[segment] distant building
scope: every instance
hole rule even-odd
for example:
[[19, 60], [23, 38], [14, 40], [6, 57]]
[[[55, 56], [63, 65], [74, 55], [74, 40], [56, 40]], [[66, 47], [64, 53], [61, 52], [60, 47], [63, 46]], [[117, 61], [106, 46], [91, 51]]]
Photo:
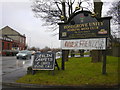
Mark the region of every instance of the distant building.
[[2, 49], [4, 55], [6, 52], [6, 51], [9, 52], [7, 51], [11, 52], [17, 50], [24, 50], [26, 46], [26, 39], [25, 35], [22, 35], [18, 32], [14, 30], [8, 26], [5, 27], [0, 30], [1, 36], [0, 34], [0, 39], [1, 45], [0, 46]]

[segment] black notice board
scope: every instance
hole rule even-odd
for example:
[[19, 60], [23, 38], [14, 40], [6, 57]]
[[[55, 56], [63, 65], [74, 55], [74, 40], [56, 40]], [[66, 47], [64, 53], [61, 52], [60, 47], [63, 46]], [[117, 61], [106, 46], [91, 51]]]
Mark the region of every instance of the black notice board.
[[91, 16], [91, 12], [87, 11], [82, 11], [78, 12], [74, 14], [73, 15], [73, 16], [69, 18], [67, 22], [63, 23], [59, 23], [59, 40], [65, 40], [76, 39], [80, 39], [95, 38], [106, 38], [110, 36], [110, 21], [111, 17], [107, 17], [99, 18], [93, 17]]
[[33, 70], [54, 70], [55, 62], [55, 54], [51, 52], [46, 52], [48, 53], [36, 53], [34, 59], [32, 67]]

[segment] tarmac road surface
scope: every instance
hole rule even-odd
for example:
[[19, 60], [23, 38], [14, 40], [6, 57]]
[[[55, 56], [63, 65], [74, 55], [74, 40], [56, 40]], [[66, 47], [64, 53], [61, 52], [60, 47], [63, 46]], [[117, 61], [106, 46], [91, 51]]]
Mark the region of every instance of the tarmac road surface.
[[[16, 57], [14, 56], [6, 56], [8, 57], [4, 56], [2, 58], [2, 71], [0, 75], [2, 76], [2, 83], [5, 83], [14, 82], [19, 78], [23, 76], [27, 73], [27, 67], [31, 66], [32, 65], [33, 55], [32, 58], [30, 60], [16, 59]], [[11, 86], [4, 86], [3, 84], [2, 88], [7, 87], [7, 88]]]

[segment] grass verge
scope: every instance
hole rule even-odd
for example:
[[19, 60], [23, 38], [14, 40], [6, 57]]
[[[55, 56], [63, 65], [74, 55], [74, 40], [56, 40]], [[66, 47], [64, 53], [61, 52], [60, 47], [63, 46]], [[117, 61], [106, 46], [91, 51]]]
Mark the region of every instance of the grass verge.
[[[118, 61], [120, 58], [117, 57], [107, 56], [107, 73], [106, 75], [102, 75], [102, 62], [95, 63], [91, 63], [91, 57], [77, 58], [70, 58], [69, 61], [65, 62], [65, 70], [59, 70], [59, 72], [56, 68], [54, 72], [56, 74], [52, 75], [52, 72], [48, 71], [36, 71], [38, 72], [34, 75], [29, 74], [24, 76], [15, 82], [22, 83], [34, 84], [47, 85], [69, 85], [73, 86], [88, 85], [114, 85], [118, 84]], [[60, 67], [61, 65], [61, 59], [58, 59], [57, 61], [59, 65]]]

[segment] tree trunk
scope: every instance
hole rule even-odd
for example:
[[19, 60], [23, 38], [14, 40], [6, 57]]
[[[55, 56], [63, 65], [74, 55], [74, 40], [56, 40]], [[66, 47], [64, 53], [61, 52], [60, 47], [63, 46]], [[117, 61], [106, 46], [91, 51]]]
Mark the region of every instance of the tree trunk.
[[100, 1], [102, 0], [94, 0], [94, 12], [98, 15], [96, 16], [100, 18], [102, 13], [102, 8], [103, 2]]
[[[65, 0], [63, 0], [62, 5], [62, 9], [64, 18], [64, 22], [67, 20], [66, 15], [66, 9], [65, 4]], [[65, 60], [63, 61], [68, 61], [69, 51], [70, 50], [65, 50], [64, 53], [64, 58]]]
[[65, 50], [65, 61], [68, 61], [69, 54], [69, 50]]
[[80, 57], [84, 57], [84, 50], [79, 50], [80, 54]]
[[[102, 61], [102, 51], [100, 50], [92, 50], [91, 55], [93, 64], [94, 63]], [[97, 15], [98, 19], [99, 18], [101, 17], [102, 9], [103, 2], [100, 1], [102, 0], [94, 0], [94, 11]]]
[[[65, 61], [68, 61], [69, 50], [62, 50], [62, 62], [61, 69], [64, 70], [65, 70]], [[65, 0], [63, 0], [62, 5], [62, 14], [64, 17], [64, 22], [67, 20], [66, 15]]]
[[102, 51], [98, 50], [94, 50], [91, 52], [92, 60], [93, 63], [100, 62], [102, 61]]

